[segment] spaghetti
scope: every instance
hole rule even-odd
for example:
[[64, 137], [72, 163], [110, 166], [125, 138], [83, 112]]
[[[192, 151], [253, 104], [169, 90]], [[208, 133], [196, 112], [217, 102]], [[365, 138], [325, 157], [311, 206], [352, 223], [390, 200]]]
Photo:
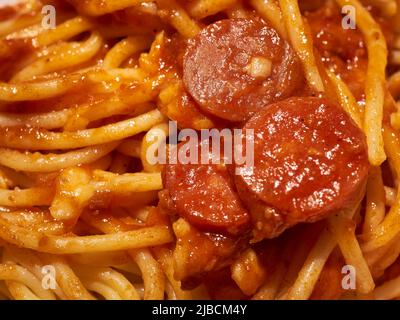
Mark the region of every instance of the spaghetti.
[[[395, 0], [298, 0], [102, 0], [24, 0], [0, 9], [0, 299], [104, 299], [108, 300], [171, 299], [396, 299], [400, 298], [400, 188], [400, 107], [400, 3]], [[260, 163], [256, 157], [251, 178], [244, 173], [233, 176], [230, 166], [165, 165], [148, 160], [151, 150], [175, 149], [168, 122], [175, 121], [179, 129], [260, 129], [254, 141], [257, 149], [265, 151]], [[309, 184], [281, 176], [282, 167], [293, 173], [303, 164], [314, 177]], [[310, 166], [298, 154], [314, 159], [331, 143], [329, 133], [338, 135], [327, 159]], [[343, 6], [354, 8], [355, 30], [342, 27]], [[355, 287], [343, 288], [344, 266], [355, 269]], [[54, 29], [42, 22], [53, 17], [42, 12], [43, 6], [56, 10]], [[268, 162], [267, 151], [275, 150], [268, 143], [282, 147], [274, 162]], [[300, 192], [288, 200], [281, 184], [286, 183]], [[324, 183], [329, 196], [315, 196], [318, 183]], [[303, 139], [301, 143], [287, 142], [293, 132]], [[326, 186], [334, 179], [340, 185], [334, 192]], [[305, 151], [301, 149], [303, 141], [315, 143]], [[314, 166], [326, 170], [318, 179]], [[313, 137], [304, 132], [314, 127]], [[285, 127], [278, 138], [273, 134]], [[284, 113], [290, 118], [279, 122]]]

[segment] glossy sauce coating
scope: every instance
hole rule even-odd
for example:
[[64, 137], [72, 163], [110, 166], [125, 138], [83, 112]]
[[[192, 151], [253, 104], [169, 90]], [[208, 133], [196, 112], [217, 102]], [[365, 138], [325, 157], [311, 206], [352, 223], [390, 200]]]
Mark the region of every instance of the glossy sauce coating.
[[184, 89], [181, 81], [178, 80], [169, 82], [168, 86], [160, 92], [158, 107], [160, 111], [170, 119], [176, 121], [179, 128], [191, 128], [197, 130], [212, 128], [216, 126], [216, 122], [209, 117], [203, 114], [199, 109], [197, 105], [189, 94]]
[[240, 196], [250, 209], [258, 240], [278, 236], [284, 229], [301, 222], [311, 222], [324, 218], [335, 211], [351, 204], [365, 183], [369, 167], [366, 142], [363, 133], [343, 110], [324, 99], [308, 97], [309, 98], [293, 98], [270, 105], [247, 122], [243, 129], [254, 129], [254, 172], [235, 175], [235, 180]]
[[340, 75], [355, 96], [358, 101], [364, 100], [364, 92], [367, 64], [368, 64], [366, 47], [364, 41], [363, 35], [359, 29], [344, 29], [342, 26], [342, 16], [339, 8], [335, 5], [325, 5], [318, 10], [307, 14], [306, 15], [313, 37], [315, 47], [321, 55], [323, 63], [327, 68]]
[[[164, 171], [164, 186], [167, 190], [174, 210], [179, 216], [185, 218], [189, 223], [203, 231], [218, 232], [225, 234], [238, 235], [245, 231], [249, 225], [250, 218], [248, 213], [242, 204], [234, 188], [234, 185], [226, 167], [223, 163], [219, 164], [202, 164], [199, 158], [196, 164], [186, 164], [180, 163], [178, 158], [178, 164], [167, 164]], [[178, 151], [183, 149], [184, 143], [178, 146]], [[200, 144], [193, 146], [199, 149], [198, 153], [200, 156]], [[206, 156], [211, 158], [211, 152]], [[191, 154], [188, 149], [187, 154]]]
[[162, 84], [157, 105], [160, 111], [170, 119], [176, 121], [179, 128], [192, 128], [196, 130], [215, 127], [217, 123], [215, 120], [202, 112], [197, 104], [189, 94], [185, 90], [182, 79], [182, 64], [183, 54], [187, 43], [177, 35], [170, 37], [164, 35], [158, 39], [159, 43], [157, 47], [153, 50], [157, 64], [157, 68], [165, 77]]
[[275, 30], [260, 19], [237, 19], [221, 20], [205, 28], [195, 37], [189, 41], [183, 60], [183, 80], [186, 88], [190, 94], [199, 105], [203, 111], [226, 120], [236, 122], [245, 120], [269, 103], [289, 96], [295, 89], [301, 85], [303, 77], [299, 60], [287, 42], [282, 39]]
[[312, 300], [335, 300], [339, 299], [345, 290], [343, 289], [342, 285], [343, 275], [341, 271], [343, 267], [346, 263], [340, 251], [337, 249], [332, 252], [332, 253], [326, 263], [315, 286], [312, 294], [310, 298]]
[[200, 231], [183, 219], [178, 219], [173, 226], [177, 241], [174, 252], [175, 262], [175, 278], [182, 281], [183, 288], [193, 289], [203, 282], [204, 277], [229, 265], [233, 260], [236, 254], [245, 247], [246, 241], [242, 238], [231, 237], [218, 234]]

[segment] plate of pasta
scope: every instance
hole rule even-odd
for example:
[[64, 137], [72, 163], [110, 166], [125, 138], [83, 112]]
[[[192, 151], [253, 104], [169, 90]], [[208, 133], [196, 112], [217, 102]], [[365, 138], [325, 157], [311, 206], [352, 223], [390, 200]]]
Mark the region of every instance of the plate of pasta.
[[388, 300], [400, 298], [400, 106], [400, 1], [394, 0], [22, 0], [0, 2], [0, 298], [6, 300], [200, 300], [308, 300], [367, 299]]

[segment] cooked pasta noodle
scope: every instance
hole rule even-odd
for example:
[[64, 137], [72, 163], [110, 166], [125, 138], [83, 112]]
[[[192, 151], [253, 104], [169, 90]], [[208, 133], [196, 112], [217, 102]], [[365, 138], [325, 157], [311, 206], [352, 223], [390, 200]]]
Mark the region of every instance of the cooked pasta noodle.
[[[47, 300], [254, 299], [254, 300], [355, 298], [400, 299], [400, 7], [397, 0], [21, 0], [18, 4], [0, 6], [0, 299]], [[310, 109], [301, 117], [286, 120], [288, 134], [294, 131], [309, 146], [307, 156], [299, 153], [295, 141], [272, 140], [283, 112], [271, 120], [268, 135], [252, 137], [277, 142], [273, 150], [263, 150], [263, 175], [258, 181], [256, 170], [261, 163], [252, 163], [253, 175], [240, 181], [232, 172], [237, 163], [228, 163], [225, 153], [222, 164], [197, 167], [189, 161], [174, 167], [152, 160], [171, 160], [176, 143], [190, 141], [201, 129], [226, 130], [228, 132], [249, 127], [277, 106], [295, 101], [295, 112], [303, 112], [307, 101], [325, 99], [314, 115]], [[311, 190], [303, 185], [307, 179], [314, 186], [313, 167], [322, 172], [321, 183], [333, 184], [307, 195], [307, 203], [300, 204], [292, 217], [290, 211], [298, 199], [293, 196], [289, 201], [279, 191], [286, 178], [275, 179], [272, 192], [264, 186], [271, 171], [278, 178], [286, 170], [295, 175], [285, 191], [288, 195], [293, 188], [304, 194]], [[366, 159], [364, 180], [361, 161], [343, 157], [339, 164], [332, 159], [363, 148], [349, 132], [365, 136]], [[332, 166], [316, 162], [307, 168], [307, 160], [320, 155], [322, 146], [330, 143], [329, 129], [337, 134], [336, 147], [324, 154]], [[354, 267], [356, 287], [348, 290], [342, 286], [344, 265]], [[344, 6], [354, 7], [356, 29], [344, 27]], [[342, 122], [323, 124], [331, 118], [323, 119], [329, 103], [340, 106], [335, 109]], [[56, 13], [55, 26], [46, 25], [43, 5], [51, 5]], [[305, 136], [320, 112], [320, 128], [313, 133], [317, 138]], [[338, 169], [350, 168], [346, 183], [340, 186]], [[290, 156], [279, 168], [264, 159]], [[211, 146], [203, 136], [198, 146]], [[315, 206], [307, 218], [304, 207]], [[351, 150], [341, 149], [351, 139]], [[341, 197], [340, 206], [329, 198]], [[319, 199], [317, 193], [332, 193]], [[324, 142], [317, 131], [324, 131]], [[174, 133], [170, 121], [178, 126]], [[230, 139], [223, 137], [225, 147]]]

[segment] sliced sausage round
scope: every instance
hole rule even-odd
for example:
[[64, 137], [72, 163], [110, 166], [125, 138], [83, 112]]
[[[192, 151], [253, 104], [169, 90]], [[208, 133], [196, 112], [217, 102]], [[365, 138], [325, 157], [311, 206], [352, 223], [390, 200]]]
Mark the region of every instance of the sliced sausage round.
[[158, 58], [158, 68], [164, 76], [162, 81], [161, 90], [158, 97], [157, 105], [160, 111], [167, 117], [172, 120], [176, 121], [179, 128], [192, 128], [197, 130], [216, 127], [221, 119], [216, 119], [204, 114], [190, 95], [185, 90], [182, 79], [182, 65], [184, 49], [186, 45], [183, 39], [177, 35], [169, 37], [163, 34], [157, 40], [157, 54], [153, 54]]
[[[342, 109], [322, 98], [293, 98], [270, 105], [247, 122], [243, 129], [254, 129], [254, 137], [243, 135], [243, 139], [254, 139], [254, 150], [246, 149], [246, 153], [254, 152], [254, 170], [236, 170], [235, 182], [240, 195], [250, 208], [253, 220], [256, 224], [255, 232], [259, 239], [274, 237], [290, 226], [302, 222], [312, 222], [323, 218], [339, 209], [344, 208], [357, 201], [357, 196], [364, 186], [367, 178], [369, 167], [366, 140], [363, 133]], [[236, 169], [244, 168], [244, 165], [238, 165]]]
[[[173, 209], [179, 216], [184, 218], [192, 225], [203, 231], [214, 232], [226, 234], [237, 235], [245, 231], [249, 226], [250, 218], [249, 214], [242, 204], [234, 188], [234, 184], [225, 165], [221, 162], [220, 164], [212, 164], [211, 160], [203, 165], [200, 156], [201, 152], [200, 148], [201, 144], [197, 141], [195, 146], [190, 146], [191, 150], [196, 149], [198, 150], [199, 157], [190, 155], [190, 150], [184, 151], [184, 145], [190, 144], [192, 140], [178, 146], [178, 161], [173, 164], [166, 164], [163, 175], [164, 181], [164, 186], [168, 193]], [[196, 163], [182, 163], [179, 153], [184, 152]], [[204, 158], [211, 159], [211, 149]]]
[[298, 58], [288, 43], [279, 36], [277, 32], [261, 19], [256, 18], [252, 19], [231, 19], [221, 20], [205, 28], [195, 37], [189, 40], [183, 60], [183, 78], [186, 89], [204, 111], [226, 120], [235, 122], [244, 121], [267, 104], [287, 97], [303, 83], [302, 69]]

